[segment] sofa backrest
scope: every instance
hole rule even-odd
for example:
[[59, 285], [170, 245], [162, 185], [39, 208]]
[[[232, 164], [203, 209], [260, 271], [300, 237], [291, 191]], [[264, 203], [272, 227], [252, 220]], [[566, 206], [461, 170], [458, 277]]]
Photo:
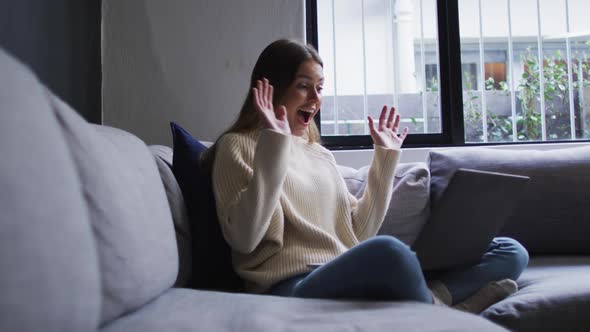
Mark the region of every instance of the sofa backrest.
[[0, 51], [0, 127], [2, 159], [0, 163], [2, 195], [0, 201], [2, 220], [0, 224], [0, 331], [15, 331], [41, 330], [48, 331], [83, 331], [94, 330], [127, 313], [137, 309], [172, 286], [178, 273], [178, 256], [171, 214], [155, 161], [147, 146], [135, 136], [117, 129], [89, 124], [67, 105], [47, 91], [26, 68]]
[[173, 219], [179, 258], [179, 269], [177, 278], [175, 283], [175, 287], [190, 287], [193, 274], [193, 266], [192, 262], [193, 258], [192, 253], [192, 238], [188, 214], [184, 198], [180, 187], [172, 171], [172, 162], [173, 152], [171, 148], [163, 145], [153, 145], [148, 147], [154, 156], [165, 190]]
[[83, 184], [77, 174], [77, 169], [60, 126], [55, 117], [45, 89], [27, 69], [0, 49], [0, 288], [0, 331], [94, 331], [100, 318], [101, 290], [98, 259], [87, 207], [83, 194]]
[[[590, 145], [579, 147], [548, 151], [532, 150], [506, 150], [486, 148], [471, 148], [451, 149], [430, 153], [431, 188], [432, 198], [436, 200], [444, 191], [456, 168], [468, 168], [529, 176], [532, 180], [517, 204], [500, 235], [512, 237], [518, 240], [533, 254], [590, 254], [590, 242], [587, 237], [590, 232]], [[503, 206], [497, 206], [500, 210]]]
[[99, 259], [102, 293], [101, 325], [137, 308], [151, 300], [173, 285], [178, 271], [178, 255], [171, 214], [155, 161], [147, 146], [138, 138], [124, 131], [104, 126], [91, 125], [57, 98], [53, 98], [54, 108], [76, 166], [94, 234]]

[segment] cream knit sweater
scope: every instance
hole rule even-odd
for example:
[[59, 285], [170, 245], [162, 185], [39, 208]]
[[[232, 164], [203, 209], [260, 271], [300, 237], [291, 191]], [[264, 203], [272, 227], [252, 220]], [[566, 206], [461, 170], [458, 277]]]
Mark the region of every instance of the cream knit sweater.
[[369, 172], [367, 185], [361, 200], [350, 194], [343, 179], [338, 172], [333, 155], [319, 144], [312, 144], [301, 138], [285, 135], [269, 130], [261, 130], [245, 134], [226, 134], [219, 140], [213, 168], [212, 180], [218, 215], [224, 237], [232, 248], [234, 269], [246, 282], [246, 291], [258, 293], [268, 290], [273, 284], [293, 276], [310, 271], [306, 264], [328, 262], [360, 242], [375, 235], [382, 223], [391, 197], [394, 172], [401, 152], [375, 146], [375, 152]]

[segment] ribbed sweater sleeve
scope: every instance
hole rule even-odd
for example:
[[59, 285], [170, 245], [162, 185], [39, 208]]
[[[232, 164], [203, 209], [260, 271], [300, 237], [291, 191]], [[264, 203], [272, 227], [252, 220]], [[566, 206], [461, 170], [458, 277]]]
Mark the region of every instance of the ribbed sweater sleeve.
[[[218, 216], [225, 239], [235, 251], [244, 254], [252, 253], [260, 242], [267, 231], [274, 211], [278, 207], [281, 190], [287, 171], [291, 137], [269, 130], [262, 130], [257, 144], [251, 138], [244, 135], [226, 135], [219, 140], [213, 168], [212, 178]], [[253, 158], [246, 156], [254, 150]]]
[[387, 211], [391, 198], [393, 190], [393, 182], [396, 168], [402, 151], [396, 150], [388, 149], [375, 145], [373, 159], [368, 174], [367, 185], [361, 198], [357, 200], [354, 196], [351, 195], [352, 205], [352, 211], [353, 229], [360, 242], [376, 235], [382, 223]]

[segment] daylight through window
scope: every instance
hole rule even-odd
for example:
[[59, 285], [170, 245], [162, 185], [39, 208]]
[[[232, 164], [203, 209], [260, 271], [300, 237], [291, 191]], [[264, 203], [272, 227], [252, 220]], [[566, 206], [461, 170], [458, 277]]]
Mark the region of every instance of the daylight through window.
[[[590, 21], [585, 17], [590, 10], [590, 2], [583, 0], [458, 0], [464, 143], [522, 142], [590, 139]], [[413, 134], [434, 134], [443, 132], [442, 113], [462, 111], [441, 109], [441, 88], [437, 0], [317, 0], [317, 38], [320, 54], [324, 60], [326, 81], [320, 120], [322, 137], [343, 137], [353, 135], [368, 135], [367, 115], [376, 116], [384, 104], [396, 106], [404, 116], [403, 121]]]

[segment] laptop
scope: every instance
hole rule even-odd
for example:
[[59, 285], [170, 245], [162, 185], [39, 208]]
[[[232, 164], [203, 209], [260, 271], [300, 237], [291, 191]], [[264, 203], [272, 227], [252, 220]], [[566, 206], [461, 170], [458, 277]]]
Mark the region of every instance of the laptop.
[[478, 262], [487, 250], [492, 240], [499, 232], [512, 213], [522, 194], [530, 181], [529, 177], [516, 175], [459, 168], [452, 177], [447, 187], [438, 201], [433, 202], [431, 215], [411, 247], [416, 252], [423, 271], [434, 271], [470, 265]]

